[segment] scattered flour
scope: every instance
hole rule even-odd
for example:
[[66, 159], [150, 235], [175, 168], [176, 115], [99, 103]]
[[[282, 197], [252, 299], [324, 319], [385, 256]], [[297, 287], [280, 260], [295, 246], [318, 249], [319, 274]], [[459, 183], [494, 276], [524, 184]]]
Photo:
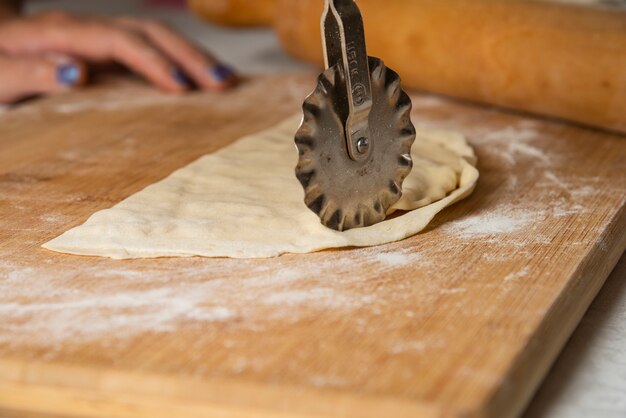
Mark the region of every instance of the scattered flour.
[[511, 173], [507, 178], [506, 180], [506, 184], [507, 190], [511, 191], [515, 191], [517, 188], [519, 181], [518, 177], [514, 174]]
[[414, 354], [416, 353], [421, 354], [431, 350], [438, 350], [444, 348], [447, 344], [445, 340], [438, 338], [430, 341], [414, 340], [403, 341], [401, 340], [392, 342], [389, 346], [388, 352], [391, 354]]
[[527, 266], [521, 270], [516, 272], [512, 272], [506, 275], [503, 280], [506, 281], [515, 281], [519, 279], [521, 279], [527, 276], [529, 272], [529, 267]]
[[562, 189], [566, 189], [565, 190], [569, 189], [569, 186], [554, 173], [550, 171], [546, 171], [543, 176], [555, 185]]
[[553, 163], [553, 157], [551, 156], [539, 146], [532, 144], [542, 137], [535, 121], [523, 121], [518, 122], [515, 126], [511, 126], [498, 130], [491, 130], [473, 129], [477, 132], [471, 133], [475, 137], [473, 142], [482, 146], [482, 150], [487, 153], [496, 156], [502, 161], [509, 166], [514, 166], [518, 164], [521, 159], [530, 159], [534, 160], [533, 169], [544, 167], [548, 166]]
[[459, 294], [464, 293], [467, 291], [463, 288], [451, 288], [447, 289], [441, 289], [440, 292], [442, 294]]
[[63, 215], [44, 214], [39, 217], [40, 220], [44, 222], [49, 223], [57, 224], [71, 221], [72, 219], [71, 217]]
[[568, 216], [572, 216], [577, 215], [585, 211], [586, 211], [585, 207], [581, 205], [574, 205], [570, 207], [556, 206], [552, 208], [552, 215], [556, 218], [560, 218]]
[[534, 158], [540, 163], [544, 165], [548, 165], [552, 162], [550, 158], [544, 151], [537, 147], [521, 142], [511, 142], [508, 146], [508, 150], [510, 155], [519, 155], [527, 157]]
[[[0, 343], [9, 344], [29, 343], [44, 346], [56, 345], [66, 341], [81, 342], [98, 340], [105, 336], [114, 341], [123, 341], [145, 333], [169, 333], [194, 324], [228, 322], [252, 330], [262, 330], [264, 323], [275, 321], [298, 321], [303, 313], [330, 310], [348, 312], [375, 303], [377, 294], [363, 293], [354, 290], [354, 282], [368, 279], [365, 277], [353, 277], [344, 273], [352, 268], [354, 260], [369, 266], [375, 279], [380, 270], [419, 263], [422, 257], [405, 249], [386, 252], [378, 248], [354, 249], [357, 255], [330, 257], [314, 262], [303, 262], [279, 269], [280, 259], [257, 262], [241, 260], [211, 260], [197, 261], [182, 269], [137, 271], [130, 268], [102, 269], [96, 265], [92, 268], [78, 272], [66, 268], [50, 275], [50, 270], [37, 267], [18, 267], [7, 261], [0, 263]], [[79, 277], [94, 277], [93, 285], [86, 289], [77, 286]], [[231, 279], [235, 267], [247, 273], [236, 280]], [[197, 279], [178, 281], [176, 277], [191, 277]]]
[[[597, 187], [591, 186], [584, 186], [582, 187], [574, 188], [570, 188], [569, 191], [572, 197], [573, 197], [578, 200], [587, 198], [591, 196], [594, 196], [597, 192]], [[602, 181], [604, 180], [598, 179], [598, 181]]]
[[447, 105], [449, 101], [441, 97], [433, 95], [418, 95], [412, 102], [413, 108], [418, 109], [427, 109], [438, 108]]
[[505, 210], [500, 211], [483, 213], [455, 220], [443, 226], [447, 230], [456, 236], [463, 238], [472, 238], [497, 234], [505, 234], [515, 232], [523, 228], [527, 228], [537, 221], [538, 213], [529, 211], [515, 210]]
[[348, 306], [352, 302], [351, 298], [345, 297], [345, 295], [338, 294], [333, 288], [316, 288], [310, 290], [302, 291], [298, 290], [286, 291], [269, 295], [263, 301], [263, 303], [274, 305], [288, 305], [290, 306], [299, 305], [310, 302], [317, 302], [321, 301], [325, 302], [327, 307], [332, 308], [340, 308]]
[[532, 140], [538, 138], [541, 134], [535, 129], [523, 125], [518, 127], [513, 127], [511, 126], [501, 130], [489, 130], [481, 135], [482, 140], [489, 142], [512, 143], [519, 143], [523, 141]]
[[390, 252], [386, 253], [382, 252], [375, 255], [374, 257], [376, 261], [384, 265], [391, 267], [396, 267], [400, 266], [413, 264], [419, 262], [427, 263], [428, 261], [424, 259], [421, 254], [408, 251], [401, 251]]

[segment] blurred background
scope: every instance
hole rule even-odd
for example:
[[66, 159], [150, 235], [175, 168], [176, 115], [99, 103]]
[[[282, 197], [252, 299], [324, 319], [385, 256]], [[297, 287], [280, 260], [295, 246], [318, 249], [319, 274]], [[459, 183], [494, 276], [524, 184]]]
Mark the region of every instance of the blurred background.
[[[369, 55], [380, 57], [401, 76], [405, 87], [441, 94], [474, 102], [504, 107], [626, 133], [626, 117], [623, 110], [626, 105], [624, 70], [626, 66], [626, 0], [506, 0], [390, 1], [362, 0], [358, 2], [364, 17]], [[169, 23], [242, 73], [293, 71], [308, 71], [323, 66], [319, 19], [325, 0], [143, 0], [81, 1], [75, 0], [41, 1], [27, 1], [27, 13], [59, 8], [73, 12], [106, 15], [130, 15], [158, 19]]]
[[[277, 0], [239, 0], [233, 1], [211, 0], [126, 0], [89, 1], [73, 0], [30, 0], [26, 2], [26, 12], [33, 13], [40, 11], [59, 9], [75, 12], [110, 16], [127, 15], [155, 18], [168, 22], [201, 45], [211, 50], [219, 57], [243, 71], [251, 73], [297, 70], [308, 70], [315, 68], [291, 58], [282, 50], [277, 36], [270, 26], [266, 12], [254, 17], [244, 13], [247, 18], [243, 22], [234, 17], [241, 13], [241, 4], [249, 3], [257, 8], [267, 8], [262, 3], [273, 3]], [[618, 8], [626, 8], [626, 0], [551, 0], [555, 2]], [[202, 11], [203, 19], [190, 12], [190, 4], [195, 11]]]
[[[186, 0], [118, 0], [96, 1], [67, 0], [51, 1], [34, 0], [26, 2], [26, 12], [31, 13], [47, 10], [59, 10], [108, 16], [138, 16], [157, 19], [167, 22], [184, 34], [206, 48], [226, 62], [247, 73], [256, 73], [297, 70], [309, 70], [313, 67], [289, 58], [280, 47], [277, 35], [269, 28], [247, 27], [230, 28], [226, 26], [207, 22], [190, 12]], [[225, 2], [219, 0], [216, 4]]]

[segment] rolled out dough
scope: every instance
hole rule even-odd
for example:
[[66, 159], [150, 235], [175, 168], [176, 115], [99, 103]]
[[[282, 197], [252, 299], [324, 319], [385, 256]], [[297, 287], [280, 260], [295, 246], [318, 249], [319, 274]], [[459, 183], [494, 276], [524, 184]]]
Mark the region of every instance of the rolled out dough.
[[350, 246], [370, 246], [401, 240], [422, 230], [439, 211], [471, 194], [478, 177], [475, 154], [462, 135], [451, 132], [418, 129], [412, 152], [414, 168], [403, 184], [403, 197], [394, 207], [408, 212], [370, 227], [338, 232], [324, 227], [316, 216], [303, 203], [304, 193], [293, 172], [298, 156], [292, 139], [301, 118], [294, 117], [269, 130], [245, 137], [218, 152], [203, 157], [108, 209], [95, 213], [84, 224], [70, 230], [44, 245], [47, 249], [65, 253], [108, 257], [120, 259], [135, 258], [198, 256], [215, 257], [254, 258], [274, 257], [284, 253], [304, 253], [330, 248]]

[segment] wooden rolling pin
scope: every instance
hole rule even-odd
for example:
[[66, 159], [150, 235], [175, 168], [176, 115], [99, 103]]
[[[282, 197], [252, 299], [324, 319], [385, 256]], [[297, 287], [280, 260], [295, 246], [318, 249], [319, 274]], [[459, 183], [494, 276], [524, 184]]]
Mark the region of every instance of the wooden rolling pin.
[[[452, 96], [571, 120], [626, 133], [626, 12], [622, 11], [525, 0], [357, 0], [364, 18], [369, 54], [381, 58], [401, 75], [406, 86]], [[293, 56], [319, 65], [323, 64], [319, 22], [324, 0], [278, 0], [275, 25], [284, 47]]]
[[189, 7], [198, 15], [212, 22], [224, 25], [233, 26], [269, 26], [273, 24], [276, 0], [188, 0]]
[[[528, 0], [396, 0], [383, 2], [379, 0], [357, 0], [364, 16], [369, 54], [385, 59], [388, 65], [400, 73], [406, 86], [476, 101], [562, 118], [626, 133], [626, 11], [603, 9]], [[322, 58], [319, 23], [324, 0], [220, 0], [189, 0], [190, 6], [200, 15], [214, 22], [230, 25], [266, 25], [273, 21], [285, 49], [296, 57], [322, 66]]]

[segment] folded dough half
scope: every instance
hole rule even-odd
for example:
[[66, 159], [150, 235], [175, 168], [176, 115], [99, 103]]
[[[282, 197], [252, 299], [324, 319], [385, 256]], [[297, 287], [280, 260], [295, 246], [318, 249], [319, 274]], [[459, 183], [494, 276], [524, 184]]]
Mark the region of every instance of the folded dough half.
[[475, 154], [462, 135], [452, 132], [417, 129], [417, 138], [411, 152], [414, 160], [414, 168], [403, 184], [403, 198], [393, 207], [407, 212], [372, 226], [339, 232], [323, 227], [316, 215], [303, 204], [304, 193], [293, 172], [298, 158], [293, 139], [301, 118], [293, 117], [268, 130], [245, 137], [213, 154], [207, 155], [176, 171], [168, 177], [129, 197], [113, 207], [93, 214], [84, 224], [70, 230], [44, 245], [47, 249], [65, 253], [116, 258], [184, 257], [191, 256], [249, 258], [273, 257], [286, 253], [305, 253], [330, 248], [352, 246], [371, 246], [401, 240], [422, 230], [440, 210], [470, 195], [478, 178]]

